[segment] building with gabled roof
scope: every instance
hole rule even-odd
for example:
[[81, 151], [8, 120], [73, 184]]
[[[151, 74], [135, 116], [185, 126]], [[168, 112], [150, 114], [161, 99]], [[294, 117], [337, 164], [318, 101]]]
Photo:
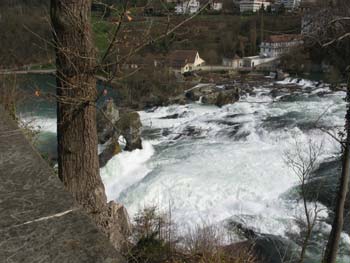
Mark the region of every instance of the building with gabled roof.
[[202, 58], [201, 59], [197, 50], [174, 50], [168, 55], [167, 60], [167, 64], [172, 68], [175, 70], [179, 70], [182, 74], [196, 70], [199, 67], [204, 65], [206, 63], [205, 62]]

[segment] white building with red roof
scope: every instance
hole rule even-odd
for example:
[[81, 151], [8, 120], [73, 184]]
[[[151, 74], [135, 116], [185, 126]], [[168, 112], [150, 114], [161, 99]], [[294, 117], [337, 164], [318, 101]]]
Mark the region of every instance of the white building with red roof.
[[265, 41], [261, 43], [260, 48], [260, 56], [265, 57], [279, 57], [289, 52], [294, 48], [295, 48], [299, 47], [303, 45], [303, 39], [301, 35], [299, 34], [285, 34], [283, 35], [272, 35], [268, 37]]
[[265, 9], [269, 6], [271, 5], [271, 1], [267, 0], [241, 0], [239, 3], [241, 13], [248, 12], [256, 12], [263, 8]]

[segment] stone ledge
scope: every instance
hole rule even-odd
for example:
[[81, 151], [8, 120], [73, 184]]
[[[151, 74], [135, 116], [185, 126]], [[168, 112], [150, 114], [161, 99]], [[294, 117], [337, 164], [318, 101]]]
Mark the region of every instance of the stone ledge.
[[101, 234], [87, 216], [79, 208], [75, 207], [72, 196], [64, 190], [63, 186], [52, 170], [29, 143], [15, 124], [0, 106], [0, 233], [0, 262], [124, 262], [123, 258], [116, 252], [105, 236]]

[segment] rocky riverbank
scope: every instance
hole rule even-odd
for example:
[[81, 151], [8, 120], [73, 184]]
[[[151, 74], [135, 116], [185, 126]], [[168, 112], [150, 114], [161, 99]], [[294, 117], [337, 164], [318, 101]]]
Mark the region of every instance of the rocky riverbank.
[[[289, 95], [293, 94], [297, 96], [303, 93], [317, 94], [317, 96], [325, 95], [337, 91], [345, 91], [346, 87], [343, 85], [333, 86], [329, 84], [321, 82], [313, 83], [309, 83], [310, 85], [302, 79], [294, 79], [288, 78], [280, 81], [276, 81], [272, 78], [261, 75], [255, 75], [251, 76], [239, 76], [232, 79], [223, 79], [219, 80], [215, 83], [200, 83], [178, 95], [170, 98], [158, 106], [165, 106], [175, 104], [185, 105], [189, 103], [198, 102], [209, 105], [215, 105], [219, 107], [239, 101], [240, 97], [248, 95], [253, 96], [255, 95], [254, 88], [259, 87], [266, 88], [273, 99], [278, 98], [282, 100], [290, 99]], [[283, 98], [279, 98], [282, 96], [286, 96]]]

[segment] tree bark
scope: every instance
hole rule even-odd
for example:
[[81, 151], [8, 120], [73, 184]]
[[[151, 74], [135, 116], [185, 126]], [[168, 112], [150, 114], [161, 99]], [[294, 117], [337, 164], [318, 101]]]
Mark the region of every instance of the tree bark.
[[332, 225], [332, 229], [328, 241], [323, 261], [323, 263], [335, 263], [339, 246], [341, 235], [342, 229], [343, 231], [344, 214], [346, 198], [348, 193], [348, 189], [350, 173], [350, 104], [349, 106], [350, 98], [350, 86], [348, 83], [347, 94], [347, 102], [346, 125], [346, 143], [344, 152], [343, 157], [342, 169], [341, 176], [339, 184], [339, 189], [337, 193], [335, 209], [334, 214], [334, 219]]
[[119, 207], [114, 203], [107, 204], [107, 200], [103, 183], [99, 173], [98, 143], [96, 121], [96, 106], [97, 94], [95, 73], [96, 63], [95, 49], [92, 40], [92, 32], [90, 23], [91, 7], [91, 0], [51, 0], [51, 16], [56, 53], [57, 83], [57, 129], [58, 151], [58, 173], [67, 190], [71, 192], [75, 199], [95, 222], [98, 227], [108, 236], [116, 248], [120, 249], [122, 240], [120, 227], [118, 226], [117, 217]]
[[104, 187], [100, 177], [98, 160], [95, 100], [97, 96], [96, 83], [94, 74], [95, 62], [95, 53], [91, 41], [91, 30], [89, 25], [90, 1], [82, 0], [55, 0], [52, 6], [52, 19], [56, 38], [57, 96], [58, 100], [57, 109], [58, 169], [60, 178], [68, 190], [73, 193], [76, 200], [92, 211], [102, 207], [107, 200], [104, 191]]

